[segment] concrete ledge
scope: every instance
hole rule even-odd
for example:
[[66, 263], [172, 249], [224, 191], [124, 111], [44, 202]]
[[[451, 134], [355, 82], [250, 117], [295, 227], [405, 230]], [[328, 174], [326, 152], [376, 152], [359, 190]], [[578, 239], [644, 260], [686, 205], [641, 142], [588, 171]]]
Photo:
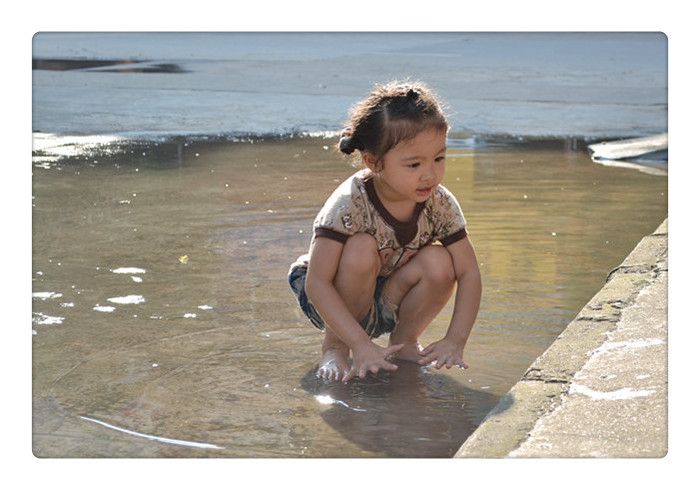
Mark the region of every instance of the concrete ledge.
[[454, 457], [663, 457], [667, 450], [667, 314], [668, 231], [666, 219], [654, 233], [642, 239], [620, 266], [611, 271], [604, 286], [590, 301], [547, 350], [530, 366], [521, 379], [499, 402]]

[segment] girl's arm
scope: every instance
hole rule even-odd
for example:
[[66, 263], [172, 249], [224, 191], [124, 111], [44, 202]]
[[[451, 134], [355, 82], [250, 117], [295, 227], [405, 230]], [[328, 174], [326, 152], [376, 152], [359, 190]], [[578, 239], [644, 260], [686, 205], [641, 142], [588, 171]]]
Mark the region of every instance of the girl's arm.
[[455, 270], [457, 285], [453, 315], [447, 333], [443, 339], [432, 344], [422, 351], [423, 359], [420, 364], [428, 364], [434, 361], [436, 368], [458, 366], [464, 368], [468, 367], [463, 360], [463, 351], [476, 319], [480, 304], [482, 288], [479, 267], [473, 247], [468, 237], [448, 245], [447, 249], [451, 254]]
[[313, 242], [310, 254], [309, 265], [306, 280], [306, 292], [309, 299], [323, 319], [327, 327], [351, 349], [354, 355], [354, 363], [351, 370], [342, 380], [346, 382], [357, 374], [363, 379], [368, 371], [377, 373], [379, 369], [394, 370], [398, 367], [385, 360], [390, 354], [399, 350], [403, 346], [393, 346], [387, 349], [383, 348], [372, 342], [360, 324], [353, 316], [335, 287], [333, 281], [337, 272], [344, 245], [336, 241], [322, 237], [316, 237]]

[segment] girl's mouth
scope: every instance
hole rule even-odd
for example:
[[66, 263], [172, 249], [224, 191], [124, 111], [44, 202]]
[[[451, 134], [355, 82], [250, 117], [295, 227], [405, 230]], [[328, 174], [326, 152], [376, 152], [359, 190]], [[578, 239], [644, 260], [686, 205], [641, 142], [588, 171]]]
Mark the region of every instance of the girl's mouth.
[[429, 188], [418, 189], [417, 192], [418, 195], [424, 197], [430, 195], [431, 191], [432, 191], [432, 187], [427, 187]]

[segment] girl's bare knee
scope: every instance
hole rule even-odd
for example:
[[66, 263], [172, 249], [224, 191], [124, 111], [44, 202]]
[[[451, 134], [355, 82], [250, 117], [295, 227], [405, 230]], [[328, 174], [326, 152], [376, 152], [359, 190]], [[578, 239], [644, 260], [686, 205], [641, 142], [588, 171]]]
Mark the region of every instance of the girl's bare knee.
[[377, 275], [381, 266], [376, 241], [371, 235], [363, 233], [359, 233], [349, 237], [344, 246], [339, 267], [341, 267], [345, 270], [353, 271], [359, 274], [372, 274]]
[[426, 253], [424, 257], [424, 278], [428, 280], [437, 287], [451, 288], [454, 284], [456, 280], [456, 276], [451, 255], [443, 246], [431, 246], [424, 249]]

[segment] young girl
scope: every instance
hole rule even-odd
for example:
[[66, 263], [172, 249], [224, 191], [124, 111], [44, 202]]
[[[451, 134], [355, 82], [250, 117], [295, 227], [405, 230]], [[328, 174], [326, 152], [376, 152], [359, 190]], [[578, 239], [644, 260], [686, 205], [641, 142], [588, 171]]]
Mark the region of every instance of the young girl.
[[[289, 281], [302, 309], [314, 325], [325, 332], [317, 375], [323, 379], [347, 382], [357, 375], [362, 379], [369, 372], [398, 369], [389, 359], [405, 359], [436, 368], [458, 366], [464, 369], [463, 352], [478, 311], [481, 295], [481, 279], [474, 251], [466, 233], [464, 216], [454, 196], [440, 184], [445, 172], [447, 120], [436, 99], [424, 84], [394, 82], [376, 88], [367, 99], [355, 107], [338, 145], [341, 152], [349, 155], [358, 150], [365, 168], [349, 178], [334, 191], [314, 221], [314, 233], [309, 253], [299, 258], [290, 268]], [[453, 315], [445, 337], [423, 349], [417, 339], [451, 297], [455, 284], [457, 288]], [[389, 333], [388, 347], [382, 347], [371, 340]]]

